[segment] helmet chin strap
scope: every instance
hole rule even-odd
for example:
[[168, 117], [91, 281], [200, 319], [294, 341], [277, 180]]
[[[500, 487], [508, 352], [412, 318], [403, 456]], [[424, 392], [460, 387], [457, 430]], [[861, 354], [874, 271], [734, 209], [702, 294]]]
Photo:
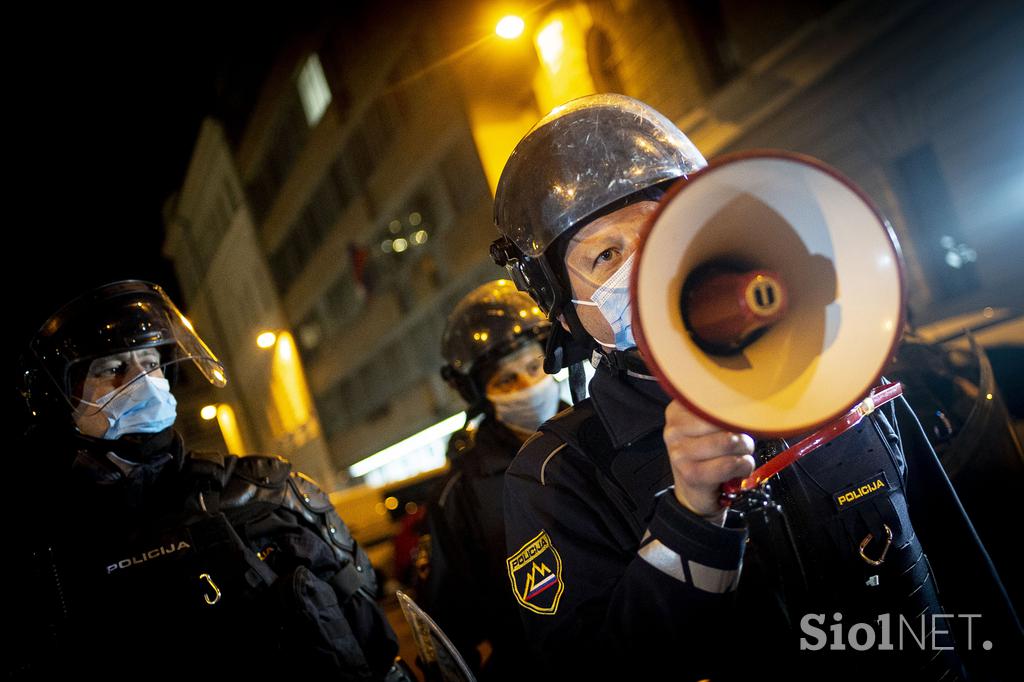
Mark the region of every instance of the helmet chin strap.
[[[556, 374], [564, 368], [569, 369], [569, 385], [573, 403], [578, 403], [586, 397], [586, 376], [581, 363], [589, 360], [597, 345], [583, 327], [576, 313], [575, 307], [571, 303], [553, 307], [551, 312], [552, 328], [545, 351], [544, 371], [549, 374]], [[565, 321], [568, 331], [562, 325], [559, 316]]]
[[652, 376], [637, 348], [632, 348], [624, 351], [611, 349], [603, 349], [597, 352], [601, 357], [600, 361], [613, 371], [620, 372], [637, 379], [656, 381], [656, 377]]
[[[552, 331], [547, 344], [545, 355], [545, 372], [552, 374], [558, 373], [562, 369], [590, 359], [592, 351], [598, 347], [596, 343], [585, 329], [577, 316], [575, 308], [571, 303], [552, 310]], [[568, 331], [562, 325], [558, 318], [560, 316], [565, 321]]]
[[570, 302], [562, 307], [561, 314], [569, 327], [572, 338], [576, 345], [585, 350], [587, 354], [575, 361], [588, 361], [596, 367], [594, 357], [600, 358], [600, 363], [617, 372], [623, 372], [636, 378], [656, 380], [651, 374], [637, 348], [633, 348], [626, 350], [618, 350], [612, 345], [608, 345], [596, 340], [584, 327], [577, 313], [575, 305]]
[[570, 388], [574, 404], [585, 397], [586, 381], [581, 362], [590, 362], [593, 366], [604, 365], [610, 370], [637, 379], [655, 381], [638, 350], [633, 348], [624, 351], [606, 347], [591, 336], [580, 321], [575, 306], [571, 303], [562, 306], [560, 313], [569, 329], [568, 333], [556, 320], [546, 351], [545, 371], [553, 374], [565, 367], [569, 368]]

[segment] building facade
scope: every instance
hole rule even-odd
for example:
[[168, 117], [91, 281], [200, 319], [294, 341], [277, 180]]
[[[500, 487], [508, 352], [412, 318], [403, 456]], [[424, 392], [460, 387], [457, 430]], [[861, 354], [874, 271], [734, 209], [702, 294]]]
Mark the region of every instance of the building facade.
[[[492, 33], [498, 18], [488, 2], [386, 3], [353, 16], [327, 20], [282, 51], [237, 142], [213, 144], [215, 124], [205, 126], [184, 186], [168, 216], [168, 251], [175, 259], [192, 315], [211, 324], [232, 349], [225, 359], [242, 386], [263, 386], [237, 403], [239, 429], [257, 444], [316, 449], [309, 460], [343, 479], [348, 466], [463, 409], [457, 397], [439, 378], [439, 341], [447, 313], [467, 290], [504, 274], [490, 262], [491, 200], [500, 170], [516, 142], [542, 114], [563, 101], [592, 92], [617, 91], [649, 102], [678, 123], [707, 155], [771, 146], [810, 153], [839, 168], [862, 186], [892, 220], [907, 258], [909, 302], [921, 322], [979, 305], [1012, 305], [1024, 300], [1016, 273], [1024, 254], [1013, 238], [1024, 224], [1024, 88], [1022, 84], [1022, 12], [1010, 3], [830, 1], [681, 3], [664, 0], [581, 0], [542, 4], [524, 15], [523, 35], [505, 41]], [[291, 333], [311, 400], [305, 419], [268, 418], [267, 362], [252, 342], [254, 330], [265, 327]]]
[[[220, 125], [209, 119], [203, 123], [182, 189], [165, 204], [166, 254], [173, 260], [191, 321], [227, 367], [229, 381], [224, 390], [195, 388], [184, 393], [180, 412], [185, 412], [184, 424], [203, 434], [202, 425], [194, 419], [202, 406], [213, 405], [208, 421], [216, 420], [228, 451], [237, 454], [269, 454], [283, 456], [328, 489], [334, 487], [334, 474], [294, 340], [271, 279], [264, 254], [259, 250], [255, 229], [230, 150]], [[272, 341], [257, 344], [261, 333], [273, 334]]]

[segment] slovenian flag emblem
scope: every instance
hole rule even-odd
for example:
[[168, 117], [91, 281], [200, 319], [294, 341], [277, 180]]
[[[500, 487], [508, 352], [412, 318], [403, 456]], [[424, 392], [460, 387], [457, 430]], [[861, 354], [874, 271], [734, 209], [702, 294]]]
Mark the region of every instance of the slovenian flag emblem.
[[524, 600], [529, 601], [549, 588], [554, 587], [557, 583], [557, 576], [552, 573], [538, 583], [525, 595]]
[[514, 554], [507, 559], [508, 573], [515, 597], [521, 606], [530, 611], [541, 614], [554, 614], [566, 585], [562, 579], [562, 561], [548, 534], [542, 530], [533, 538], [527, 542]]

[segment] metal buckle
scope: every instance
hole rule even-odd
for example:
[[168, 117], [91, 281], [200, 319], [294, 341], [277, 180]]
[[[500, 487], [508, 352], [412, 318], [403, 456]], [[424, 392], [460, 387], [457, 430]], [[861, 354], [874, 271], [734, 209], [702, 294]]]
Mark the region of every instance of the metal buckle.
[[209, 594], [203, 594], [204, 600], [208, 605], [214, 605], [220, 601], [222, 595], [221, 592], [208, 573], [204, 573], [199, 576], [200, 581], [205, 580], [214, 593], [212, 600]]
[[864, 550], [870, 544], [874, 537], [872, 533], [868, 533], [861, 542], [859, 548], [859, 552], [862, 559], [870, 565], [875, 566], [881, 565], [885, 559], [892, 542], [893, 536], [892, 532], [887, 524], [882, 524], [886, 534], [886, 542], [882, 552], [877, 560], [872, 559], [865, 554]]
[[875, 409], [875, 404], [872, 396], [868, 396], [856, 407], [856, 411], [863, 417], [870, 415]]

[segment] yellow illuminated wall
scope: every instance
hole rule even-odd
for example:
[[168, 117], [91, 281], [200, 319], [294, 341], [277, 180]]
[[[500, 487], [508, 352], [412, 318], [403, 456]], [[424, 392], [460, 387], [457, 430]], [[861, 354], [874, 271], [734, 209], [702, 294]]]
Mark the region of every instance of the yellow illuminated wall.
[[572, 99], [596, 92], [590, 72], [586, 46], [587, 35], [594, 22], [585, 3], [577, 3], [547, 14], [532, 35], [540, 66], [534, 79], [534, 89], [537, 100], [544, 113]]
[[530, 27], [535, 55], [520, 70], [525, 79], [533, 72], [532, 83], [524, 79], [523, 86], [528, 93], [531, 88], [537, 105], [522, 106], [480, 90], [470, 83], [467, 109], [474, 140], [492, 195], [495, 191], [502, 169], [515, 146], [543, 114], [571, 99], [595, 92], [586, 51], [587, 36], [594, 23], [586, 4], [578, 3], [563, 7], [542, 17]]
[[229, 453], [241, 455], [248, 454], [249, 450], [245, 446], [239, 426], [233, 410], [230, 405], [224, 404], [219, 404], [217, 408], [216, 416], [222, 436], [228, 449]]
[[538, 118], [538, 113], [532, 107], [519, 111], [513, 111], [506, 105], [502, 105], [491, 102], [476, 102], [470, 104], [468, 112], [474, 140], [492, 195], [494, 195], [501, 172], [509, 156], [518, 142], [529, 130]]
[[270, 391], [273, 405], [271, 424], [275, 439], [285, 436], [292, 436], [294, 446], [299, 447], [319, 433], [319, 428], [314, 416], [311, 398], [293, 336], [286, 330], [278, 335], [273, 351]]

